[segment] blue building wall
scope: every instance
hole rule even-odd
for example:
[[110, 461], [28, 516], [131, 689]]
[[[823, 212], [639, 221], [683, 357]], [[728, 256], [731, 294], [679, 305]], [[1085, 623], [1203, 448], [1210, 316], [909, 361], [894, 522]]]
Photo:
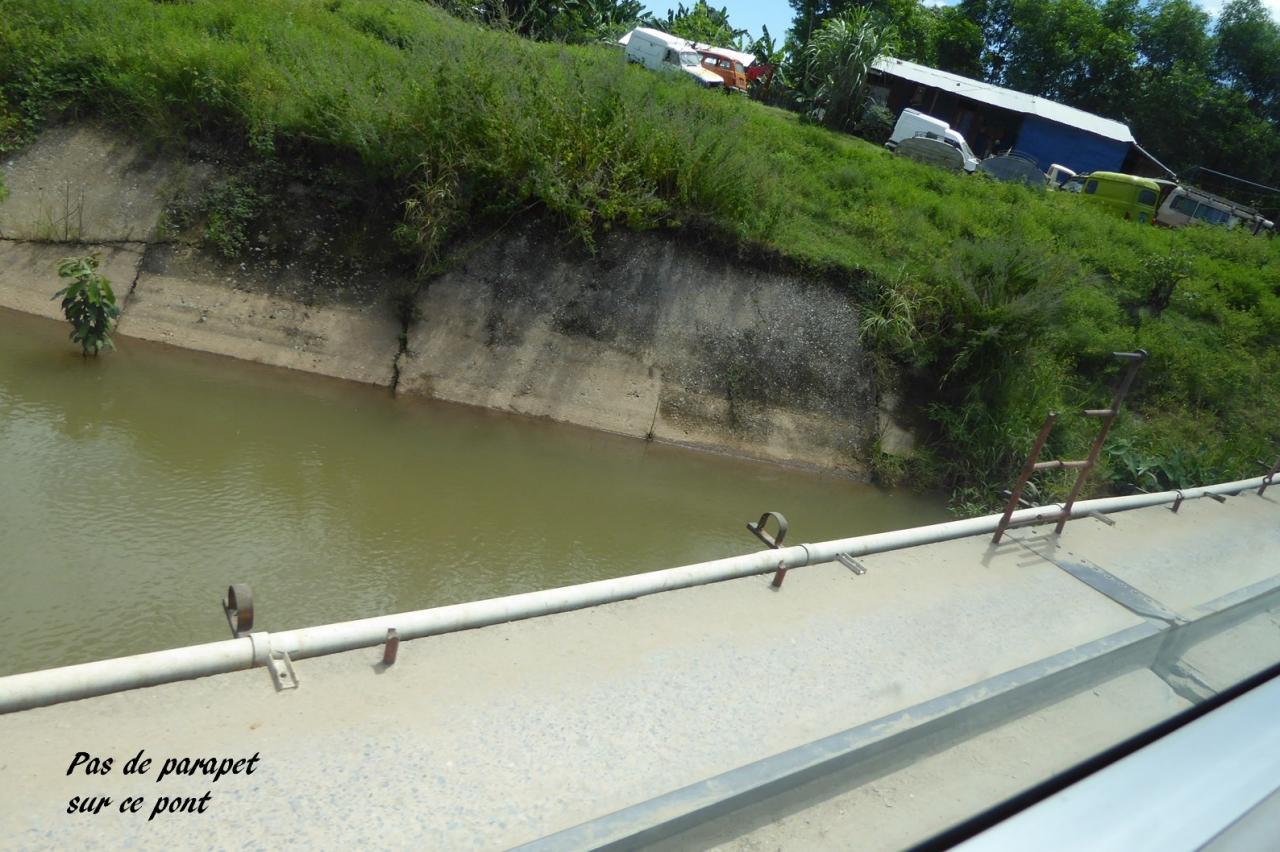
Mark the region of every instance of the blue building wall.
[[1018, 152], [1034, 157], [1043, 171], [1055, 163], [1063, 165], [1077, 172], [1096, 171], [1120, 171], [1131, 143], [1112, 140], [1075, 128], [1055, 123], [1033, 115], [1026, 115], [1013, 148]]

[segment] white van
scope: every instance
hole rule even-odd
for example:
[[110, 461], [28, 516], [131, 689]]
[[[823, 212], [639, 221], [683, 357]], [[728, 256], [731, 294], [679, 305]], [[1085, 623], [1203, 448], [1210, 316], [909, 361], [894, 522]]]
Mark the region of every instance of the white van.
[[1255, 209], [1199, 189], [1170, 183], [1169, 190], [1157, 213], [1155, 221], [1159, 224], [1177, 228], [1192, 224], [1225, 225], [1229, 230], [1242, 224], [1251, 232], [1256, 234], [1271, 227], [1271, 223]]
[[885, 147], [894, 150], [904, 140], [916, 137], [939, 140], [958, 150], [963, 158], [963, 170], [971, 173], [976, 170], [979, 162], [960, 133], [951, 129], [947, 123], [908, 107], [901, 114]]
[[690, 43], [675, 36], [653, 29], [641, 27], [634, 29], [618, 41], [624, 45], [628, 61], [641, 64], [653, 70], [666, 71], [678, 71], [686, 73], [708, 88], [723, 87], [724, 81], [720, 76], [701, 66], [702, 57]]

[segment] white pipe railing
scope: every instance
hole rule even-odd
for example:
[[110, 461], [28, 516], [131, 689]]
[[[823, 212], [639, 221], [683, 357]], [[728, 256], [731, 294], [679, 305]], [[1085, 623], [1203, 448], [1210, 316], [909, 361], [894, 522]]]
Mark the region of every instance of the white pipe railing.
[[[811, 544], [802, 544], [646, 573], [499, 598], [271, 633], [259, 632], [240, 638], [9, 676], [0, 678], [0, 714], [136, 688], [235, 671], [265, 664], [269, 655], [286, 651], [293, 660], [380, 645], [386, 641], [388, 629], [394, 628], [403, 641], [591, 607], [668, 591], [831, 561], [838, 555], [855, 557], [992, 533], [1002, 516], [989, 516]], [[1072, 517], [1118, 512], [1207, 496], [1236, 494], [1262, 486], [1264, 477], [1176, 491], [1080, 501], [1073, 506]], [[1012, 524], [1056, 520], [1062, 510], [1061, 505], [1018, 510], [1011, 518]]]

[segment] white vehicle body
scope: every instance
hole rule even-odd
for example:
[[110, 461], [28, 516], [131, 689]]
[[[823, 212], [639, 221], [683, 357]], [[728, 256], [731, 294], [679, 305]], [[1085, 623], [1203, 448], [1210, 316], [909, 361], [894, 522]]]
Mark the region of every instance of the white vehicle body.
[[1054, 188], [1061, 188], [1066, 181], [1078, 175], [1075, 171], [1065, 166], [1055, 163], [1044, 173]]
[[1274, 226], [1253, 208], [1233, 202], [1228, 199], [1191, 187], [1175, 185], [1165, 197], [1157, 212], [1156, 222], [1174, 228], [1195, 224], [1221, 225], [1231, 229], [1241, 225], [1255, 233]]
[[891, 150], [895, 149], [903, 140], [917, 136], [939, 139], [959, 150], [963, 156], [965, 172], [975, 172], [979, 162], [964, 138], [959, 132], [952, 130], [946, 122], [913, 109], [908, 108], [903, 110], [886, 145]]
[[692, 44], [675, 36], [653, 29], [641, 27], [634, 29], [619, 40], [625, 47], [627, 60], [654, 70], [687, 73], [705, 87], [723, 87], [722, 77], [701, 66], [702, 57]]

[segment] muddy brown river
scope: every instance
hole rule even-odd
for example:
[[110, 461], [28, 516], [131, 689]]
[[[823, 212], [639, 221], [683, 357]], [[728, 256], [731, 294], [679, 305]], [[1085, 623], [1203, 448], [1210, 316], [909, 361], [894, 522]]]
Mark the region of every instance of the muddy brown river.
[[941, 498], [881, 490], [840, 478], [658, 445], [544, 421], [389, 395], [388, 391], [125, 339], [99, 359], [82, 359], [66, 338], [65, 325], [0, 309], [0, 576], [4, 583], [0, 675], [225, 638], [230, 634], [219, 602], [229, 582], [246, 582], [254, 589], [257, 629], [277, 630], [497, 596], [675, 566], [759, 549], [743, 526], [767, 508], [786, 513], [795, 543], [932, 523], [946, 518]]

